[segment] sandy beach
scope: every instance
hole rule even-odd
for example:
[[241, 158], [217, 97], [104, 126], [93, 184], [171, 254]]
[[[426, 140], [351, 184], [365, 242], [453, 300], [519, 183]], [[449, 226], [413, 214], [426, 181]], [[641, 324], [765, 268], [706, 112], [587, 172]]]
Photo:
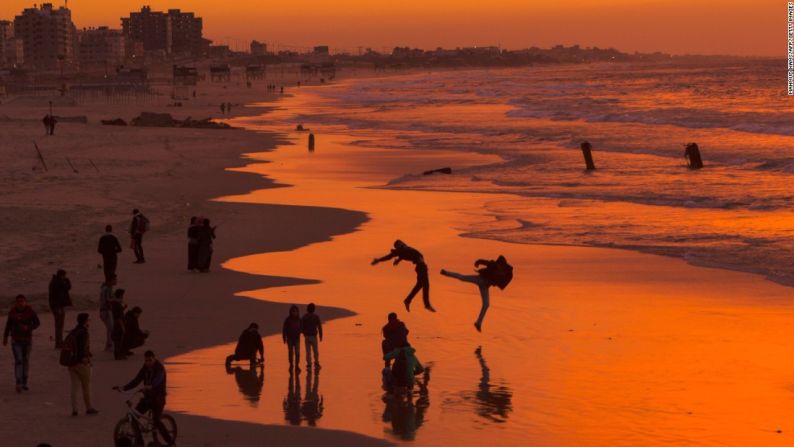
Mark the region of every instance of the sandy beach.
[[[364, 214], [340, 210], [277, 205], [267, 206], [222, 203], [208, 200], [217, 196], [279, 186], [259, 175], [246, 175], [224, 170], [240, 164], [241, 153], [268, 150], [280, 140], [276, 134], [226, 130], [114, 127], [99, 125], [99, 120], [121, 117], [127, 121], [142, 111], [171, 113], [177, 118], [219, 116], [219, 102], [234, 102], [233, 116], [263, 113], [270, 106], [243, 108], [240, 104], [272, 100], [264, 89], [236, 90], [206, 85], [194, 101], [184, 101], [183, 108], [170, 108], [168, 96], [138, 101], [104, 101], [66, 106], [55, 101], [56, 116], [87, 115], [89, 124], [59, 123], [54, 137], [45, 137], [40, 119], [47, 110], [47, 97], [11, 99], [0, 105], [2, 176], [3, 211], [0, 220], [14, 238], [7, 239], [0, 254], [5, 271], [1, 278], [3, 302], [9, 303], [18, 292], [27, 295], [40, 313], [42, 325], [35, 333], [29, 393], [15, 394], [10, 378], [13, 360], [7, 347], [0, 356], [0, 370], [10, 373], [7, 387], [1, 387], [4, 446], [29, 446], [45, 441], [57, 446], [110, 445], [114, 424], [124, 413], [123, 399], [109, 389], [130, 379], [142, 364], [142, 353], [122, 362], [112, 361], [112, 355], [102, 351], [103, 331], [97, 312], [98, 290], [102, 276], [95, 244], [106, 223], [113, 224], [125, 250], [119, 260], [119, 287], [127, 289], [127, 303], [143, 307], [142, 326], [153, 333], [147, 347], [155, 350], [161, 359], [197, 348], [235, 341], [242, 327], [253, 317], [268, 334], [278, 331], [285, 306], [233, 296], [239, 290], [306, 282], [296, 279], [242, 274], [219, 268], [218, 261], [270, 250], [288, 250], [355, 229], [365, 220]], [[58, 363], [52, 340], [52, 316], [45, 311], [47, 282], [57, 268], [64, 268], [71, 279], [76, 306], [67, 313], [67, 328], [73, 327], [77, 310], [92, 313], [93, 397], [99, 416], [70, 418], [68, 374]], [[251, 445], [254, 438], [270, 445], [302, 445], [321, 441], [330, 445], [378, 445], [384, 443], [349, 433], [217, 421], [209, 418], [177, 415], [180, 445]], [[219, 228], [213, 273], [205, 275], [191, 274], [185, 268], [185, 228], [190, 215], [209, 215]], [[143, 209], [153, 223], [144, 245], [149, 263], [135, 266], [125, 234], [132, 207]], [[351, 315], [350, 310], [322, 309], [329, 318]], [[49, 170], [44, 173], [32, 143], [37, 142]]]

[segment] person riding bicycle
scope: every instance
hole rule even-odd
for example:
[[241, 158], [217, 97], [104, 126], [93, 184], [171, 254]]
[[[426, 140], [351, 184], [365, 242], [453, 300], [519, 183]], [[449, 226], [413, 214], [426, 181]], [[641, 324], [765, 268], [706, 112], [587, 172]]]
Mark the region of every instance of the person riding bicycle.
[[[115, 386], [113, 389], [127, 391], [135, 388], [143, 382], [143, 397], [135, 407], [136, 411], [142, 414], [151, 411], [153, 425], [159, 432], [167, 446], [173, 446], [174, 442], [161, 420], [166, 400], [166, 372], [164, 366], [156, 358], [154, 353], [150, 350], [145, 352], [144, 364], [135, 377], [127, 384], [122, 387]], [[140, 427], [137, 421], [133, 420], [133, 427], [136, 437], [136, 445], [144, 445]]]

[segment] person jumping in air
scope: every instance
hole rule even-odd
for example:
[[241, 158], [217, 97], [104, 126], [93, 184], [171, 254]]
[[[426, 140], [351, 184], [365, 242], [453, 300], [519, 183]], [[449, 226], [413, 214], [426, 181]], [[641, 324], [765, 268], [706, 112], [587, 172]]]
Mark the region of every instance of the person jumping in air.
[[440, 274], [450, 277], [455, 278], [461, 281], [473, 283], [479, 286], [482, 302], [482, 306], [477, 320], [474, 324], [477, 331], [481, 332], [482, 323], [490, 303], [489, 290], [490, 286], [496, 286], [503, 290], [510, 282], [513, 276], [513, 269], [504, 257], [500, 255], [496, 260], [492, 260], [478, 259], [474, 264], [476, 268], [485, 266], [476, 270], [477, 275], [464, 275], [452, 272], [442, 269]]
[[432, 312], [436, 312], [430, 303], [429, 292], [430, 284], [429, 286], [428, 267], [423, 256], [419, 251], [409, 246], [399, 239], [394, 242], [394, 247], [389, 254], [380, 258], [375, 258], [371, 263], [373, 266], [381, 262], [396, 258], [393, 262], [393, 265], [398, 265], [401, 261], [406, 260], [415, 264], [416, 268], [417, 280], [416, 284], [404, 301], [406, 310], [410, 311], [410, 304], [417, 293], [422, 289], [425, 308]]

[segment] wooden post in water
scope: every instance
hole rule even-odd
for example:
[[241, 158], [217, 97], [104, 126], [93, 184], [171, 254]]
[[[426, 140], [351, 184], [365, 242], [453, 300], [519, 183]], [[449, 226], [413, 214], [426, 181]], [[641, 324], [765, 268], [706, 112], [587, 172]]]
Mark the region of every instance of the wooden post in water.
[[592, 145], [587, 141], [583, 141], [580, 145], [584, 158], [586, 166], [586, 168], [588, 171], [596, 169], [593, 159], [592, 154]]
[[311, 152], [313, 152], [315, 148], [315, 137], [313, 133], [310, 133], [308, 137], [308, 150]]
[[695, 143], [688, 143], [686, 147], [684, 155], [688, 161], [690, 169], [700, 169], [704, 166], [698, 145]]

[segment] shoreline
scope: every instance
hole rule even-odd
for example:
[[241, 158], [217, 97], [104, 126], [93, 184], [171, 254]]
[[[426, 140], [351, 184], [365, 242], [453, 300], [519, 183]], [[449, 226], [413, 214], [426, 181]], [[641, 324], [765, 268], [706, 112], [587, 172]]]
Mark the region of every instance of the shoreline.
[[[12, 446], [59, 440], [57, 446], [106, 445], [123, 410], [123, 400], [109, 389], [130, 379], [140, 367], [143, 350], [153, 349], [161, 360], [190, 350], [233, 342], [251, 319], [258, 320], [263, 334], [278, 333], [287, 305], [257, 301], [240, 296], [240, 291], [308, 283], [303, 279], [247, 275], [220, 268], [219, 263], [236, 257], [275, 250], [289, 250], [347, 233], [367, 220], [364, 214], [344, 210], [282, 205], [270, 206], [228, 203], [215, 200], [220, 196], [282, 186], [264, 176], [236, 173], [235, 169], [246, 165], [245, 154], [271, 149], [281, 140], [278, 134], [262, 132], [157, 128], [115, 128], [93, 124], [82, 125], [63, 124], [56, 131], [56, 137], [42, 140], [42, 149], [51, 162], [49, 172], [29, 175], [31, 189], [9, 185], [3, 207], [30, 210], [24, 221], [9, 223], [16, 236], [31, 235], [27, 243], [38, 242], [39, 228], [33, 224], [47, 212], [47, 200], [26, 206], [30, 197], [50, 193], [70, 222], [47, 221], [43, 226], [55, 231], [69, 231], [67, 240], [16, 255], [12, 264], [37, 275], [31, 279], [8, 272], [3, 279], [7, 290], [46, 298], [46, 293], [29, 293], [44, 289], [55, 268], [65, 267], [73, 284], [72, 296], [84, 297], [86, 307], [95, 306], [102, 277], [96, 267], [95, 240], [106, 222], [112, 222], [124, 250], [119, 257], [119, 287], [127, 290], [126, 303], [144, 308], [141, 325], [153, 334], [136, 355], [125, 361], [113, 361], [110, 354], [101, 350], [105, 334], [96, 309], [92, 307], [93, 397], [99, 416], [70, 418], [68, 374], [57, 362], [57, 352], [51, 348], [52, 318], [49, 313], [39, 313], [43, 325], [36, 331], [31, 364], [31, 392], [16, 396], [12, 387], [0, 387], [5, 423], [24, 430], [25, 435], [9, 442]], [[353, 433], [229, 422], [180, 414], [175, 415], [180, 428], [179, 445], [250, 445], [250, 440], [264, 436], [270, 445], [307, 445], [318, 441], [330, 445], [389, 445]], [[219, 225], [212, 274], [190, 274], [184, 269], [185, 245], [184, 229], [190, 214], [206, 215]], [[152, 220], [152, 229], [143, 240], [148, 263], [133, 266], [124, 230], [130, 208], [138, 207]], [[24, 167], [27, 158], [13, 152], [27, 150], [27, 140], [40, 126], [33, 120], [28, 124], [0, 122], [10, 132], [1, 151]], [[132, 113], [130, 106], [120, 108], [107, 105], [102, 111], [86, 110], [91, 115]], [[351, 315], [352, 311], [336, 308], [321, 308], [327, 319]], [[79, 162], [80, 173], [68, 173], [60, 157]], [[11, 373], [10, 351], [0, 357], [0, 370]], [[66, 329], [73, 327], [77, 309], [67, 309]], [[240, 115], [261, 115], [261, 109], [239, 107]], [[184, 113], [211, 112], [209, 106], [198, 105]], [[88, 159], [99, 168], [94, 175], [83, 169]], [[29, 111], [15, 110], [16, 116], [36, 116], [36, 106]], [[144, 104], [140, 110], [162, 110], [162, 105]], [[244, 91], [252, 103], [258, 102], [251, 89]], [[125, 152], [108, 153], [110, 143]], [[91, 203], [104, 211], [100, 214], [86, 207]], [[0, 115], [7, 112], [9, 104], [0, 105]], [[69, 111], [80, 112], [85, 106], [76, 106]], [[97, 192], [80, 197], [85, 189]]]

